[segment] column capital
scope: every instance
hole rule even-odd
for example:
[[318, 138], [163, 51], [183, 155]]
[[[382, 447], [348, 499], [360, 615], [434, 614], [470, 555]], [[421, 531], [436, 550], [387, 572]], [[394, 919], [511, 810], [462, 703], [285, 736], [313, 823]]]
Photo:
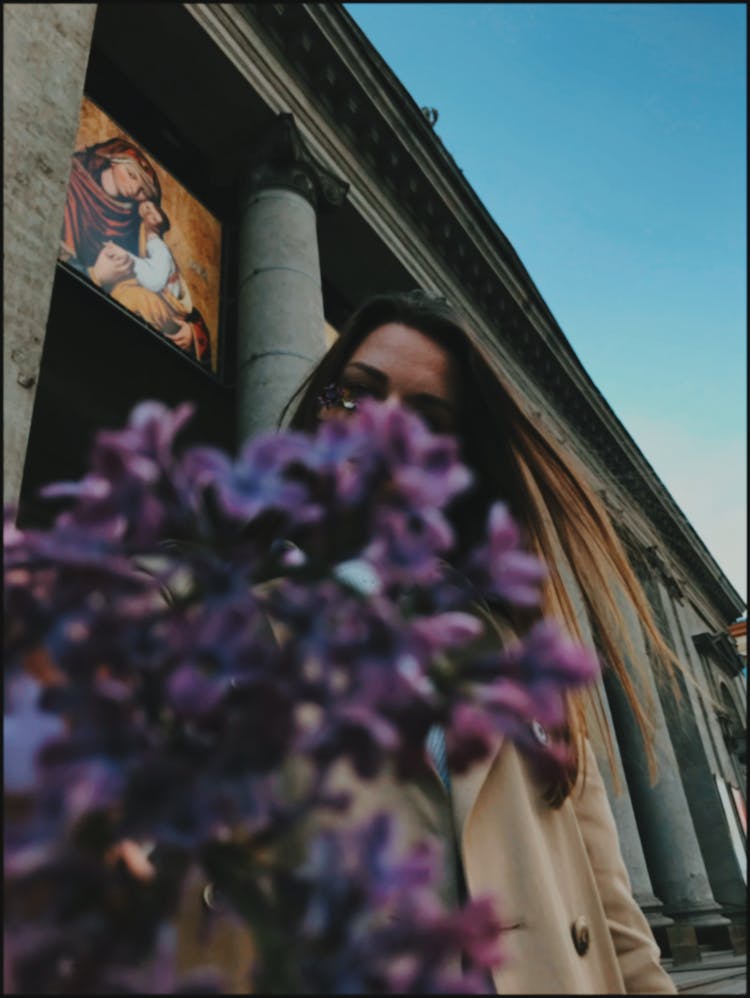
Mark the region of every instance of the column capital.
[[246, 161], [246, 174], [244, 180], [245, 194], [251, 194], [268, 187], [284, 187], [299, 193], [309, 201], [316, 210], [325, 211], [334, 209], [342, 205], [350, 185], [335, 175], [314, 158], [299, 130], [292, 114], [282, 112], [277, 115], [269, 128], [260, 136], [258, 144]]

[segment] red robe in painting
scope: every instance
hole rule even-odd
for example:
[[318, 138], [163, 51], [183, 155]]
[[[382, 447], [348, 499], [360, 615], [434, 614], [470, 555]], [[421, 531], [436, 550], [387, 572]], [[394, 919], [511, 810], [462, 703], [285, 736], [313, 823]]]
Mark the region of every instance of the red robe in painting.
[[101, 173], [111, 165], [112, 158], [126, 156], [134, 161], [153, 183], [156, 193], [155, 201], [160, 202], [161, 190], [154, 169], [140, 150], [125, 139], [113, 138], [73, 154], [63, 223], [62, 240], [73, 254], [74, 261], [82, 270], [90, 267], [95, 261], [104, 242], [110, 240], [134, 253], [138, 253], [138, 237], [140, 225], [136, 202], [107, 194], [101, 184]]
[[192, 354], [200, 363], [211, 369], [211, 353], [209, 332], [204, 319], [200, 312], [194, 308], [192, 312], [186, 318], [191, 324], [193, 335]]

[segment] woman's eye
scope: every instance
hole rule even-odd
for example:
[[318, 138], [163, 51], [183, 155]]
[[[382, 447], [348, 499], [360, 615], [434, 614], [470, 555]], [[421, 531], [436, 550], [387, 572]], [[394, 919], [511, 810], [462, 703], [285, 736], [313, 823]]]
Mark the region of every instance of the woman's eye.
[[375, 391], [372, 387], [362, 383], [352, 382], [344, 382], [341, 387], [344, 392], [351, 398], [361, 398], [375, 395]]

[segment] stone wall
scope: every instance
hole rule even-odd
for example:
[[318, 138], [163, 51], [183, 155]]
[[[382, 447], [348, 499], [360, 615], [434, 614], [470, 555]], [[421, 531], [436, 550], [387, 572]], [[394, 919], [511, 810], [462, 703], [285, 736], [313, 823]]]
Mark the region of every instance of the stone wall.
[[16, 502], [19, 493], [49, 309], [69, 170], [97, 4], [18, 4], [3, 4], [4, 72], [4, 502]]

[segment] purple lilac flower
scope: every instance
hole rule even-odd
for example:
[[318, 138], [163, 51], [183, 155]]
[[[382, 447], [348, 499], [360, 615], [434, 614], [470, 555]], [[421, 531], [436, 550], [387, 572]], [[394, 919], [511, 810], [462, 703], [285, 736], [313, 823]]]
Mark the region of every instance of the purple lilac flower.
[[357, 429], [368, 435], [372, 445], [380, 451], [392, 472], [394, 489], [416, 507], [423, 506], [443, 508], [449, 501], [468, 487], [472, 479], [471, 473], [459, 462], [457, 441], [453, 437], [434, 435], [419, 417], [393, 400], [381, 404], [365, 399], [356, 418]]
[[306, 437], [301, 434], [265, 434], [252, 439], [243, 449], [237, 461], [222, 474], [215, 477], [214, 482], [222, 507], [229, 517], [245, 523], [270, 510], [281, 510], [304, 522], [312, 521], [320, 517], [320, 510], [311, 502], [307, 488], [301, 483], [289, 479], [287, 472], [290, 466], [301, 462], [309, 445]]
[[452, 771], [463, 773], [475, 762], [485, 757], [497, 742], [498, 726], [496, 718], [492, 717], [483, 706], [466, 702], [458, 702], [451, 713], [445, 736], [447, 758]]
[[438, 583], [443, 573], [442, 557], [451, 546], [454, 538], [453, 531], [442, 513], [428, 507], [420, 510], [410, 509], [406, 510], [387, 508], [380, 510], [375, 519], [375, 533], [373, 539], [364, 552], [365, 559], [373, 565], [381, 578], [386, 584], [404, 586], [415, 584], [427, 586]]
[[[433, 886], [440, 856], [421, 844], [405, 855], [395, 855], [391, 819], [382, 813], [358, 829], [320, 831], [311, 842], [306, 861], [293, 873], [291, 883], [276, 886], [295, 901], [294, 930], [277, 943], [283, 955], [286, 987], [292, 993], [477, 993], [483, 991], [482, 975], [499, 960], [498, 921], [488, 902], [473, 902], [462, 912], [448, 912], [439, 900]], [[261, 991], [280, 982], [268, 972], [279, 969], [272, 966], [258, 966], [253, 987]], [[470, 971], [461, 974], [461, 957], [469, 962]]]
[[469, 643], [480, 637], [484, 632], [484, 625], [475, 614], [452, 611], [414, 618], [411, 622], [410, 632], [415, 639], [424, 643], [431, 656]]
[[[484, 653], [461, 664], [461, 673], [465, 681], [475, 680], [469, 700], [455, 702], [446, 736], [446, 744], [449, 761], [459, 771], [484, 754], [481, 749], [495, 744], [498, 733], [511, 737], [524, 747], [539, 752], [540, 746], [529, 725], [532, 719], [551, 729], [559, 726], [565, 719], [565, 692], [593, 681], [599, 671], [599, 663], [593, 652], [571, 641], [554, 621], [544, 619], [535, 624], [525, 639], [496, 652]], [[568, 754], [565, 746], [551, 742], [543, 748], [552, 766], [568, 763]]]
[[470, 566], [471, 574], [478, 573], [482, 587], [488, 592], [520, 607], [533, 607], [539, 604], [539, 586], [547, 574], [546, 568], [538, 558], [522, 550], [520, 544], [520, 532], [505, 503], [495, 502], [491, 508], [488, 519], [488, 540], [485, 547], [474, 553]]
[[41, 492], [49, 498], [74, 496], [78, 501], [72, 510], [60, 514], [57, 521], [60, 528], [95, 530], [98, 525], [110, 530], [125, 529], [134, 546], [154, 544], [161, 533], [170, 527], [170, 508], [176, 498], [169, 486], [175, 471], [176, 461], [172, 454], [175, 439], [192, 415], [193, 406], [186, 404], [171, 410], [159, 402], [144, 402], [135, 407], [125, 428], [119, 431], [99, 431], [95, 438], [91, 456], [91, 472], [79, 483], [65, 483], [49, 486]]
[[32, 790], [38, 778], [38, 754], [47, 742], [64, 735], [66, 725], [61, 717], [39, 709], [39, 697], [43, 687], [29, 675], [20, 674], [11, 677], [6, 685], [6, 710], [3, 730], [5, 790], [9, 793], [23, 793]]
[[[444, 507], [471, 482], [453, 439], [432, 435], [417, 417], [396, 406], [364, 402], [350, 419], [325, 422], [313, 439], [295, 433], [268, 434], [249, 443], [236, 460], [210, 448], [193, 447], [177, 458], [173, 446], [191, 411], [148, 402], [136, 408], [124, 430], [99, 433], [85, 479], [48, 488], [47, 495], [70, 503], [48, 531], [20, 531], [6, 514], [6, 639], [10, 732], [18, 756], [5, 775], [25, 806], [12, 812], [6, 828], [6, 864], [14, 970], [21, 991], [96, 990], [97, 986], [190, 990], [174, 973], [164, 919], [174, 910], [185, 871], [191, 863], [209, 868], [236, 837], [232, 882], [253, 886], [253, 849], [274, 850], [319, 810], [341, 810], [347, 803], [326, 791], [326, 773], [337, 760], [347, 757], [365, 780], [390, 759], [403, 777], [424, 766], [424, 737], [433, 723], [445, 723], [449, 758], [459, 770], [489, 752], [500, 732], [527, 742], [532, 716], [552, 726], [561, 719], [564, 691], [592, 678], [596, 662], [544, 623], [517, 646], [480, 655], [470, 652], [482, 629], [471, 603], [492, 594], [516, 605], [535, 605], [543, 574], [538, 562], [521, 550], [519, 532], [500, 503], [490, 513], [488, 544], [474, 555], [467, 578], [448, 570], [444, 558], [455, 540]], [[277, 989], [287, 979], [324, 991], [481, 991], [482, 979], [455, 972], [462, 951], [482, 971], [496, 958], [497, 919], [482, 901], [448, 913], [434, 899], [432, 858], [423, 850], [401, 860], [391, 854], [389, 821], [382, 819], [359, 833], [331, 833], [312, 842], [307, 864], [293, 870], [268, 867], [279, 906], [255, 908], [240, 891], [231, 902], [261, 932], [264, 978]], [[153, 842], [153, 884], [109, 860], [105, 844], [128, 840]], [[313, 780], [291, 798], [282, 773], [299, 757], [311, 766]], [[43, 924], [24, 907], [32, 880], [50, 895]], [[73, 897], [81, 918], [65, 918]], [[157, 959], [156, 977], [148, 978], [149, 959]], [[268, 620], [286, 635], [280, 644]]]

